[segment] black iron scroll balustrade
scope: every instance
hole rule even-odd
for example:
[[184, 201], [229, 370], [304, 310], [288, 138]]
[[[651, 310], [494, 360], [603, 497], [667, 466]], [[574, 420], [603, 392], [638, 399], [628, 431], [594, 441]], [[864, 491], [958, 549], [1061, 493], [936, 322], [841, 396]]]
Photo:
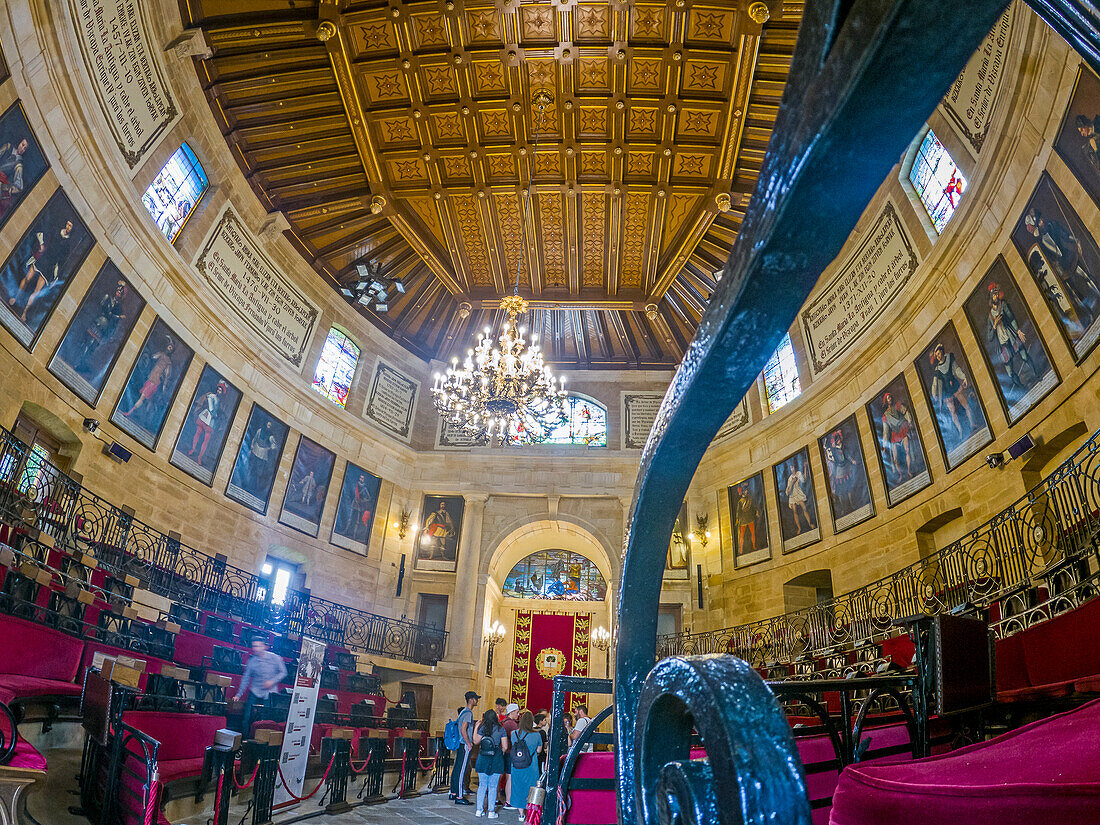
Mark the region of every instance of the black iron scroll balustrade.
[[[610, 695], [614, 687], [610, 679], [561, 675], [553, 678], [553, 691], [550, 711], [551, 721], [547, 744], [547, 774], [546, 793], [542, 818], [542, 822], [555, 823], [561, 816], [560, 805], [565, 802], [565, 796], [571, 790], [581, 789], [589, 781], [573, 780], [572, 776], [575, 765], [575, 755], [572, 761], [566, 758], [573, 754], [564, 725], [565, 701], [569, 693], [587, 694], [590, 702], [593, 695]], [[582, 733], [586, 742], [614, 745], [615, 735], [595, 732], [599, 723], [593, 722]], [[600, 723], [609, 715], [604, 713], [600, 718]]]
[[1097, 594], [1100, 584], [1100, 433], [1096, 432], [1048, 477], [987, 522], [946, 547], [882, 579], [809, 608], [742, 625], [705, 632], [666, 635], [658, 638], [657, 657], [729, 652], [759, 667], [827, 656], [834, 651], [869, 644], [899, 634], [895, 622], [907, 617], [998, 605], [998, 613], [990, 627], [1002, 638], [1074, 607]]
[[[880, 184], [885, 179], [1006, 6], [1006, 0], [972, 0], [966, 3], [931, 3], [926, 0], [811, 0], [806, 6], [786, 88], [758, 183], [724, 273], [663, 401], [644, 450], [625, 543], [618, 608], [615, 691], [619, 741], [617, 753], [619, 820], [626, 825], [664, 823], [712, 813], [719, 823], [763, 822], [810, 823], [805, 783], [788, 724], [759, 676], [744, 661], [728, 656], [665, 659], [653, 667], [661, 575], [677, 511], [706, 448], [791, 325], [821, 273], [837, 255]], [[691, 727], [699, 729], [709, 760], [687, 760]]]
[[244, 621], [279, 632], [315, 635], [331, 644], [380, 656], [434, 665], [445, 656], [446, 630], [382, 616], [290, 589], [282, 606], [270, 603], [271, 583], [255, 574], [229, 564], [224, 557], [207, 555], [183, 543], [178, 536], [164, 533], [137, 519], [128, 508], [118, 507], [97, 496], [8, 431], [0, 427], [0, 521], [36, 529], [51, 536], [61, 548], [93, 552], [99, 565], [119, 576], [130, 574], [141, 580], [144, 587], [172, 601], [191, 608], [240, 617]]

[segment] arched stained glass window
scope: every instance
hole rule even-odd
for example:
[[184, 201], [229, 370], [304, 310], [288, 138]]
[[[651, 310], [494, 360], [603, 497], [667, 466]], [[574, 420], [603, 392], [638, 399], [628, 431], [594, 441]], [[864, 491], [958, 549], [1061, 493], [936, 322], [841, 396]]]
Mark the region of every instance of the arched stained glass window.
[[918, 150], [909, 173], [909, 179], [931, 219], [937, 233], [941, 234], [957, 207], [966, 186], [966, 181], [958, 167], [933, 131], [929, 129]]
[[768, 410], [772, 414], [798, 397], [802, 392], [790, 334], [785, 334], [778, 347], [766, 364], [763, 373]]
[[546, 432], [536, 432], [526, 429], [512, 433], [511, 440], [512, 444], [530, 443], [556, 445], [574, 445], [592, 447], [606, 447], [607, 425], [607, 411], [603, 406], [592, 400], [579, 395], [569, 394], [566, 399], [566, 420], [558, 426]]
[[360, 348], [338, 329], [331, 328], [317, 364], [312, 384], [315, 390], [342, 407], [346, 407], [347, 397], [360, 353]]
[[528, 556], [513, 567], [504, 582], [503, 596], [516, 598], [585, 601], [604, 601], [607, 594], [606, 582], [596, 565], [583, 555], [570, 551], [553, 549], [538, 551]]
[[188, 144], [184, 142], [169, 159], [145, 192], [142, 200], [159, 229], [170, 242], [174, 241], [208, 187], [208, 180], [205, 172]]

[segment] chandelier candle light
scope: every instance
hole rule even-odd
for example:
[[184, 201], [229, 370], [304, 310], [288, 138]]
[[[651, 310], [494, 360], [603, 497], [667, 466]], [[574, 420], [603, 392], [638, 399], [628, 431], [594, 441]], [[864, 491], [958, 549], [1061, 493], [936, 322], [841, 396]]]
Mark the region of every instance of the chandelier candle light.
[[[443, 374], [437, 373], [432, 391], [437, 409], [443, 419], [472, 435], [498, 440], [539, 441], [566, 420], [564, 379], [555, 377], [546, 364], [536, 336], [532, 334], [528, 345], [525, 328], [517, 325], [517, 317], [526, 314], [529, 303], [518, 294], [522, 257], [517, 263], [514, 293], [502, 299], [500, 305], [506, 315], [495, 347], [491, 327], [486, 327], [476, 347], [470, 350], [462, 364], [456, 357]], [[548, 92], [540, 90], [534, 98], [540, 121], [552, 99]], [[529, 221], [533, 173], [524, 194], [524, 225]], [[537, 146], [538, 128], [536, 124], [533, 147]]]

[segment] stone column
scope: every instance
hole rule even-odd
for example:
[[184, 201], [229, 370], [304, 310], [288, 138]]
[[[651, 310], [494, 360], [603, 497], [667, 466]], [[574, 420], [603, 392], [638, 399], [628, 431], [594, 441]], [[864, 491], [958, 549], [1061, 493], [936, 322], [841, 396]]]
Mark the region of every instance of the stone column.
[[465, 509], [457, 563], [457, 572], [452, 611], [451, 632], [448, 643], [447, 658], [454, 661], [472, 664], [475, 668], [478, 663], [477, 652], [474, 647], [475, 637], [479, 642], [481, 635], [480, 628], [475, 630], [476, 609], [483, 596], [484, 588], [479, 586], [479, 574], [483, 521], [487, 495], [466, 495], [465, 500]]

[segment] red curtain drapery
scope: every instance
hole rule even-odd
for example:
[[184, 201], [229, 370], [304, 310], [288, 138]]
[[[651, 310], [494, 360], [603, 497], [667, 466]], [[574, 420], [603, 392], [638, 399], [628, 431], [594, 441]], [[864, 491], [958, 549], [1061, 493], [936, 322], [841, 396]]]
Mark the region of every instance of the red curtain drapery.
[[[517, 612], [516, 631], [511, 684], [511, 700], [522, 707], [537, 712], [542, 709], [550, 709], [553, 691], [553, 677], [558, 674], [588, 676], [590, 646], [591, 614], [569, 614], [539, 613], [525, 610]], [[586, 701], [587, 695], [570, 693], [565, 700], [567, 710]]]

